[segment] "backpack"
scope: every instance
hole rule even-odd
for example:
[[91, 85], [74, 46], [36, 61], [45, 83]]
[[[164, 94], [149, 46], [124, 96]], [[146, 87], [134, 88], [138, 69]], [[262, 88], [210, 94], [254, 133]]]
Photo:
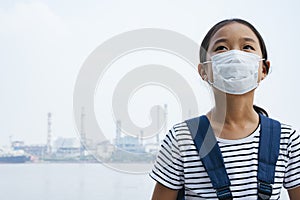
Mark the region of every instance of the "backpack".
[[[231, 184], [226, 170], [221, 152], [209, 121], [205, 115], [190, 119], [185, 121], [189, 129], [201, 160], [207, 172], [219, 200], [229, 200], [233, 199], [230, 189]], [[259, 114], [261, 129], [259, 144], [258, 157], [258, 200], [269, 200], [272, 194], [272, 184], [274, 184], [276, 162], [278, 160], [280, 144], [281, 124], [277, 121], [260, 114]], [[177, 200], [185, 200], [185, 191], [184, 187], [178, 191]]]

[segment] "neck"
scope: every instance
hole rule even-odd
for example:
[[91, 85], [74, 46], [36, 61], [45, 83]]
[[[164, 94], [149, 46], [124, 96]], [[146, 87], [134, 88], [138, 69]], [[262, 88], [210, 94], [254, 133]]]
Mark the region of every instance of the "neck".
[[241, 95], [233, 95], [215, 92], [215, 106], [209, 113], [211, 120], [215, 122], [229, 125], [238, 124], [242, 126], [249, 122], [253, 122], [257, 121], [258, 117], [257, 113], [253, 110], [254, 91]]

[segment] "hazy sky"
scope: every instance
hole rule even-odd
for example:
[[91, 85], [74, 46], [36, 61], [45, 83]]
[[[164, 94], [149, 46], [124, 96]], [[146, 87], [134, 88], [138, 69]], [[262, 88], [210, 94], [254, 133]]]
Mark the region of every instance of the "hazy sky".
[[[73, 112], [73, 92], [77, 76], [82, 65], [92, 51], [104, 42], [114, 36], [124, 32], [142, 28], [155, 28], [168, 29], [183, 34], [198, 43], [202, 41], [204, 35], [212, 25], [223, 19], [237, 17], [250, 21], [260, 32], [265, 40], [273, 69], [269, 77], [262, 83], [257, 91], [255, 102], [266, 109], [271, 116], [289, 124], [300, 127], [300, 123], [298, 119], [300, 97], [298, 84], [300, 70], [298, 61], [300, 44], [299, 11], [300, 1], [262, 1], [258, 0], [248, 1], [208, 1], [194, 0], [184, 1], [174, 0], [130, 1], [66, 1], [51, 0], [47, 1], [0, 1], [0, 95], [0, 144], [8, 144], [10, 134], [14, 140], [23, 140], [28, 144], [46, 142], [47, 122], [47, 112], [53, 112], [53, 137], [78, 137], [74, 127]], [[102, 99], [103, 103], [96, 104], [97, 119], [109, 136], [113, 135], [115, 126], [112, 122], [111, 105], [111, 96], [113, 88], [130, 67], [149, 64], [170, 64], [183, 73], [193, 86], [195, 91], [202, 91], [203, 85], [197, 75], [190, 70], [179, 68], [188, 65], [177, 57], [161, 52], [145, 52], [128, 55], [114, 64], [100, 83], [101, 92], [95, 94], [96, 99]], [[134, 121], [143, 125], [149, 123], [149, 114], [151, 106], [156, 103], [160, 104], [167, 103], [169, 116], [168, 127], [181, 120], [180, 115], [180, 107], [174, 96], [162, 88], [156, 86], [143, 89], [133, 96], [129, 105], [129, 113]], [[208, 105], [206, 100], [202, 110]], [[198, 95], [198, 100], [203, 97]]]

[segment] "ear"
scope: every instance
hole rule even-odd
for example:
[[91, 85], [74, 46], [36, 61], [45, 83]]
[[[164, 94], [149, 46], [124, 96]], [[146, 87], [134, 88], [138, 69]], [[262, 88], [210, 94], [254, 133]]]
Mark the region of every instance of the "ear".
[[204, 68], [202, 63], [199, 63], [198, 66], [198, 72], [202, 79], [205, 81], [207, 80], [207, 75]]
[[262, 70], [262, 75], [261, 79], [263, 80], [268, 74], [268, 73], [270, 70], [270, 61], [268, 60], [264, 63], [267, 65], [263, 65]]

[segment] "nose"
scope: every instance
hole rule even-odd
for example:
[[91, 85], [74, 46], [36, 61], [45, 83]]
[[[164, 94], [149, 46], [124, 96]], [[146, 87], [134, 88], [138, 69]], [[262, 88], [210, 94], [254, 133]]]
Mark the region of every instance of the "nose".
[[239, 44], [235, 43], [237, 44], [232, 45], [230, 50], [242, 50]]

